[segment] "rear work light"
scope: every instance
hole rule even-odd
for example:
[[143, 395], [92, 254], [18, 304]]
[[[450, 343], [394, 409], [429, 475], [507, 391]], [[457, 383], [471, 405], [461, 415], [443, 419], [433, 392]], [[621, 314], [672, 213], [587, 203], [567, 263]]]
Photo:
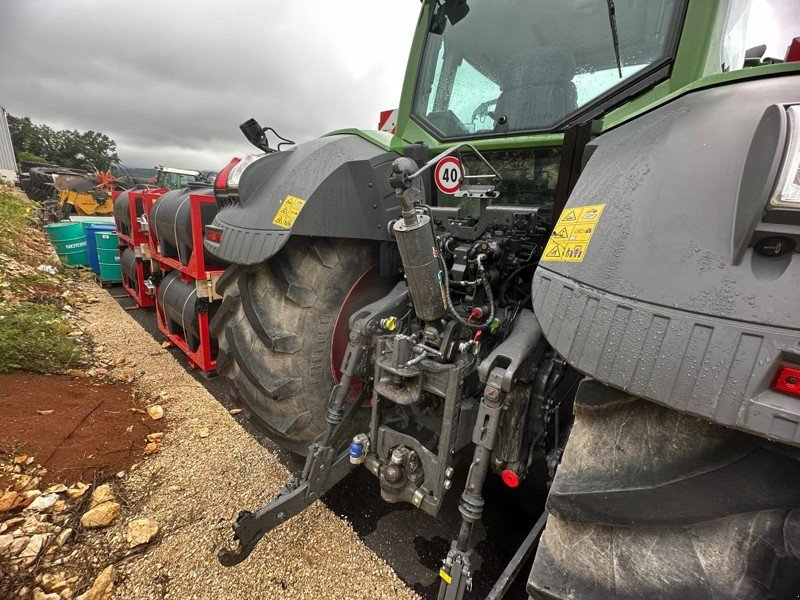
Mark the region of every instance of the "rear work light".
[[785, 365], [781, 365], [771, 386], [773, 390], [800, 398], [800, 367]]
[[252, 154], [246, 155], [232, 167], [227, 177], [227, 182], [226, 189], [238, 189], [239, 182], [243, 173], [247, 167], [261, 157], [265, 156], [265, 153], [261, 153], [257, 154]]
[[770, 199], [770, 207], [776, 208], [800, 210], [800, 105], [792, 105], [787, 107], [788, 127], [788, 142], [781, 167], [777, 185]]
[[239, 163], [241, 159], [235, 156], [217, 175], [215, 179], [214, 188], [216, 190], [223, 190], [227, 189], [229, 176], [232, 169]]

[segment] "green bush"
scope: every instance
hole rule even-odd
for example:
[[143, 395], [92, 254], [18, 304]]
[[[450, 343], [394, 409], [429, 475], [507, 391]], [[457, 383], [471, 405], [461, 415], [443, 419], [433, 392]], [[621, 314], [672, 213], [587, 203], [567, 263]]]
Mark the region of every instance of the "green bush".
[[82, 363], [82, 348], [74, 339], [68, 336], [70, 329], [62, 320], [63, 312], [53, 305], [22, 302], [18, 304], [0, 307], [0, 372], [29, 371], [42, 373], [63, 371]]

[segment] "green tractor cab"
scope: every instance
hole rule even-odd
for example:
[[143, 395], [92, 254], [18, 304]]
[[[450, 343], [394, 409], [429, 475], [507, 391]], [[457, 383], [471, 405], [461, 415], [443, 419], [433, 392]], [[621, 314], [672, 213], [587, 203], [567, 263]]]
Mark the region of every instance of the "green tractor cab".
[[190, 184], [199, 180], [200, 173], [198, 171], [165, 167], [161, 165], [156, 165], [156, 175], [153, 182], [158, 188], [179, 189], [186, 187]]
[[[546, 526], [527, 589], [536, 598], [783, 598], [800, 588], [798, 448], [797, 337], [797, 106], [800, 100], [800, 23], [777, 25], [774, 9], [798, 17], [793, 3], [710, 0], [579, 0], [552, 1], [424, 0], [412, 47], [394, 133], [346, 129], [283, 150], [269, 146], [275, 131], [248, 120], [241, 129], [261, 152], [231, 163], [215, 179], [218, 215], [206, 231], [206, 250], [233, 265], [216, 284], [225, 299], [210, 327], [219, 340], [218, 366], [251, 420], [284, 447], [307, 456], [305, 469], [266, 508], [241, 514], [234, 525], [237, 549], [219, 553], [223, 565], [241, 563], [269, 530], [297, 514], [361, 464], [373, 473], [387, 502], [405, 502], [435, 516], [453, 483], [456, 456], [472, 453], [459, 508], [464, 523], [442, 564], [440, 598], [461, 599], [472, 584], [471, 533], [486, 509], [482, 491], [486, 478], [498, 476], [511, 487], [536, 474], [552, 485], [547, 510], [492, 594], [499, 598]], [[748, 49], [755, 22], [766, 36]]]

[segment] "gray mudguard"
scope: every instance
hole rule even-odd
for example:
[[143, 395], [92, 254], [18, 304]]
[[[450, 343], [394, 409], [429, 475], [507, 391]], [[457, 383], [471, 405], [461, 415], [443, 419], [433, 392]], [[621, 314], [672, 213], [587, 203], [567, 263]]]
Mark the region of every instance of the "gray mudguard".
[[[397, 154], [383, 149], [355, 135], [335, 135], [309, 141], [289, 150], [266, 155], [247, 167], [240, 180], [238, 200], [228, 201], [221, 207], [212, 225], [222, 230], [222, 241], [218, 244], [205, 240], [205, 247], [214, 255], [235, 264], [250, 265], [259, 263], [273, 256], [286, 242], [291, 235], [342, 237], [361, 239], [391, 240], [386, 224], [399, 216], [399, 206], [393, 191], [388, 184], [388, 171]], [[288, 196], [295, 198], [292, 211], [284, 210], [284, 219], [278, 216]], [[302, 204], [298, 215], [295, 211]]]
[[576, 369], [608, 384], [690, 414], [793, 445], [800, 445], [800, 400], [769, 389], [780, 363], [800, 364], [800, 257], [796, 251], [772, 259], [756, 251], [753, 243], [772, 234], [800, 240], [800, 222], [791, 214], [779, 219], [764, 212], [775, 178], [776, 155], [783, 152], [785, 131], [775, 119], [776, 104], [800, 103], [800, 76], [793, 74], [742, 82], [693, 92], [598, 137], [587, 149], [589, 159], [561, 217], [586, 205], [605, 204], [582, 255], [566, 252], [562, 260], [543, 259], [533, 279], [534, 310], [548, 340]]

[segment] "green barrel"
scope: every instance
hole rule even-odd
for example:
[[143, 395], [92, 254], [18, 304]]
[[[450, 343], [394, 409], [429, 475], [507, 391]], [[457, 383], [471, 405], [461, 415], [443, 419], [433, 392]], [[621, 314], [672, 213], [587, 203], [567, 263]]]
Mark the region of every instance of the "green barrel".
[[69, 267], [76, 267], [89, 265], [87, 246], [84, 229], [81, 223], [76, 223], [68, 221], [62, 221], [57, 223], [46, 225], [44, 229], [55, 249], [63, 265]]
[[121, 272], [119, 246], [119, 239], [117, 233], [104, 231], [97, 231], [95, 235], [99, 262], [99, 273], [101, 281], [106, 282], [113, 282], [122, 281]]

